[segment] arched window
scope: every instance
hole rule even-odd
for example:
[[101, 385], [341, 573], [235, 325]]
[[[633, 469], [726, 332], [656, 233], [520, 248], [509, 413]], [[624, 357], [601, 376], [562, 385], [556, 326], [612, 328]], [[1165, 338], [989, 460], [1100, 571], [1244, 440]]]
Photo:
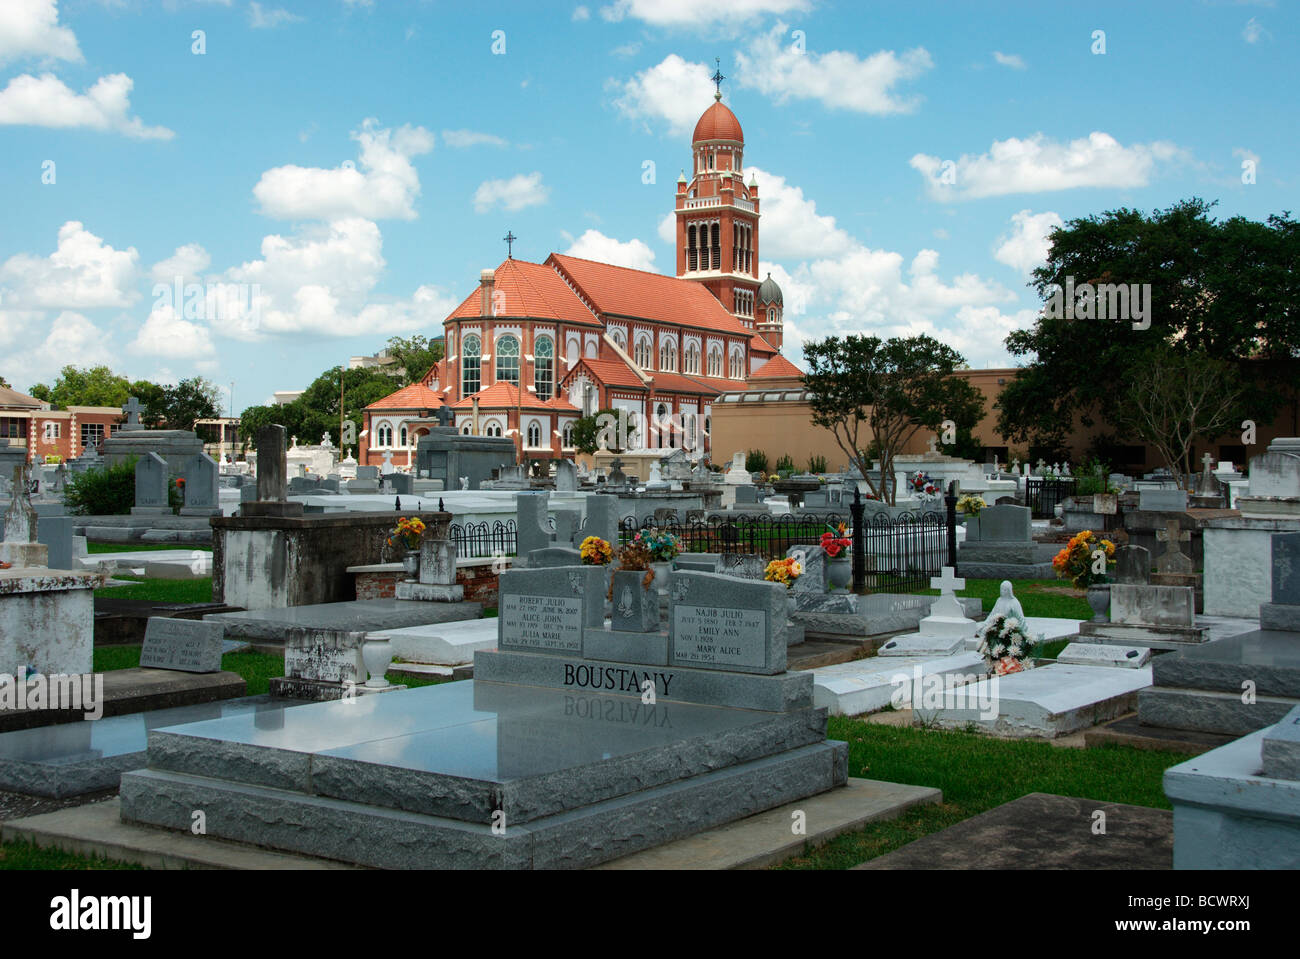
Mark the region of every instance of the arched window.
[[700, 355], [698, 345], [692, 342], [687, 345], [684, 361], [684, 372], [690, 374], [700, 374]]
[[660, 346], [659, 363], [659, 368], [661, 371], [674, 372], [676, 368], [676, 352], [675, 345], [670, 341], [666, 341]]
[[471, 395], [478, 392], [481, 387], [481, 342], [479, 336], [471, 334], [464, 339], [462, 347], [462, 358], [461, 393], [462, 397]]
[[622, 330], [618, 329], [611, 330], [611, 337], [616, 344], [622, 349], [626, 351], [627, 344], [626, 337]]
[[504, 382], [519, 386], [520, 356], [520, 348], [518, 339], [511, 335], [506, 335], [499, 338], [496, 345], [496, 383]]
[[775, 323], [776, 313], [775, 308], [769, 308], [767, 312], [767, 319], [769, 324]]
[[491, 437], [498, 437], [502, 436], [502, 428], [500, 424], [495, 421], [489, 421], [484, 430], [484, 435]]
[[445, 347], [444, 354], [448, 357], [455, 357], [455, 332], [447, 332], [445, 335]]
[[565, 424], [562, 435], [562, 445], [566, 448], [572, 448], [574, 444], [574, 423], [570, 422]]
[[729, 365], [729, 377], [733, 379], [739, 379], [743, 377], [743, 364], [741, 352], [737, 351], [731, 354]]
[[535, 448], [541, 446], [541, 431], [539, 425], [534, 421], [528, 426], [527, 435], [527, 443], [529, 447]]
[[461, 431], [461, 435], [471, 435], [471, 424], [467, 423], [462, 426]]
[[534, 348], [534, 365], [535, 389], [539, 400], [548, 400], [552, 397], [554, 380], [554, 346], [552, 340], [547, 337], [541, 337], [536, 340]]
[[711, 377], [722, 377], [722, 354], [720, 349], [716, 345], [709, 351], [708, 364], [708, 375]]
[[393, 430], [391, 425], [384, 423], [379, 426], [376, 432], [376, 444], [377, 448], [391, 447], [393, 438]]
[[408, 434], [406, 426], [402, 425], [400, 428], [400, 441], [399, 446], [405, 449], [408, 445]]
[[649, 336], [643, 336], [637, 340], [634, 355], [634, 361], [636, 365], [643, 369], [647, 369], [651, 368], [653, 360], [651, 343]]

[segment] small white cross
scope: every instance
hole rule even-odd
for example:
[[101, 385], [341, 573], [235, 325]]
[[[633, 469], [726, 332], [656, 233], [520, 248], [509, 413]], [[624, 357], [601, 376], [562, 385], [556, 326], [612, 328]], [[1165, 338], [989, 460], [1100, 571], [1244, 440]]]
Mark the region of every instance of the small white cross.
[[1206, 452], [1202, 458], [1204, 469], [1207, 473], [1211, 471], [1211, 464], [1214, 458], [1209, 452]]
[[956, 577], [954, 568], [946, 566], [942, 568], [942, 575], [938, 577], [932, 577], [930, 581], [930, 588], [939, 589], [945, 595], [953, 592], [958, 589], [964, 589], [966, 584], [965, 579]]

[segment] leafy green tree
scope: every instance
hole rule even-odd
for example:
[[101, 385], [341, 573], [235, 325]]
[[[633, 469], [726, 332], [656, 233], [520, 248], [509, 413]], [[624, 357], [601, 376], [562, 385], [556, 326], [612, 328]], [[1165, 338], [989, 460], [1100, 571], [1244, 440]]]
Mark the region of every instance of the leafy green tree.
[[11, 389], [11, 385], [4, 376], [0, 376], [0, 387]]
[[[618, 417], [618, 410], [610, 408], [598, 411], [595, 415], [582, 417], [575, 421], [573, 431], [573, 437], [574, 447], [578, 452], [590, 455], [595, 453], [600, 447], [599, 442], [602, 432], [601, 417], [614, 417], [616, 421]], [[611, 444], [608, 451], [617, 453], [623, 450], [614, 448]], [[608, 418], [604, 422], [609, 423]]]
[[[1147, 216], [1134, 209], [1120, 209], [1074, 220], [1051, 232], [1048, 262], [1034, 272], [1031, 283], [1046, 304], [1033, 329], [1011, 332], [1005, 343], [1013, 356], [1030, 358], [1000, 395], [998, 431], [1015, 442], [1031, 441], [1031, 447], [1060, 449], [1075, 429], [1075, 417], [1085, 428], [1100, 423], [1114, 427], [1128, 418], [1129, 385], [1147, 369], [1151, 350], [1163, 343], [1177, 351], [1199, 350], [1243, 371], [1243, 388], [1228, 419], [1270, 421], [1284, 404], [1295, 401], [1294, 386], [1300, 366], [1300, 224], [1286, 212], [1259, 223], [1239, 216], [1219, 222], [1209, 214], [1215, 204], [1194, 198]], [[1127, 316], [1119, 315], [1095, 293], [1095, 284], [1150, 285], [1144, 317]], [[1095, 294], [1079, 296], [1067, 317], [1062, 294], [1068, 283], [1076, 289], [1089, 283]]]
[[[921, 429], [940, 431], [945, 420], [951, 420], [958, 430], [972, 428], [983, 416], [983, 399], [977, 388], [952, 374], [965, 364], [960, 353], [926, 335], [882, 340], [873, 336], [850, 335], [805, 343], [803, 352], [809, 368], [803, 378], [815, 424], [831, 431], [839, 447], [862, 474], [872, 492], [884, 502], [895, 502], [892, 479], [895, 457]], [[871, 462], [861, 451], [871, 440], [879, 451], [882, 481], [878, 486], [869, 473]]]
[[445, 344], [442, 338], [430, 339], [418, 334], [408, 338], [397, 336], [391, 337], [387, 344], [387, 352], [396, 358], [398, 364], [402, 369], [400, 386], [405, 386], [422, 381], [434, 365], [445, 356]]
[[164, 387], [162, 421], [171, 429], [192, 430], [196, 420], [220, 417], [220, 388], [201, 376], [182, 380], [177, 385]]
[[84, 369], [69, 364], [62, 369], [53, 387], [37, 384], [29, 389], [29, 394], [59, 408], [78, 406], [120, 407], [126, 403], [132, 386], [127, 379], [116, 374], [107, 366], [98, 366]]
[[161, 429], [168, 422], [166, 387], [146, 380], [139, 380], [130, 384], [129, 394], [137, 399], [144, 411], [140, 416], [141, 421], [148, 429]]
[[[344, 447], [340, 435], [340, 375], [342, 375], [344, 396], [343, 419], [353, 422], [358, 436], [363, 428], [365, 407], [393, 393], [398, 387], [396, 379], [381, 370], [360, 368], [344, 370], [337, 366], [319, 375], [299, 397], [286, 405], [258, 406], [247, 408], [240, 416], [240, 434], [244, 443], [255, 449], [257, 428], [270, 424], [284, 425], [290, 437], [297, 436], [301, 443], [316, 443], [327, 433], [338, 448]], [[356, 445], [354, 439], [346, 445]]]

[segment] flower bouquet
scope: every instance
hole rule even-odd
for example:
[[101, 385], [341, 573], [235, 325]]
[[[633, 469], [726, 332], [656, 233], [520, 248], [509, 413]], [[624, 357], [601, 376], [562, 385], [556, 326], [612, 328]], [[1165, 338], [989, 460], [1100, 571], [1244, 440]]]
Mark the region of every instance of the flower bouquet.
[[765, 569], [764, 577], [766, 581], [778, 583], [784, 586], [788, 589], [792, 589], [796, 581], [804, 573], [804, 564], [796, 557], [792, 556], [784, 558], [771, 560]]
[[677, 537], [666, 531], [661, 531], [657, 528], [641, 529], [634, 538], [633, 542], [638, 542], [645, 546], [649, 553], [651, 562], [659, 562], [670, 563], [681, 551]]
[[427, 525], [417, 517], [408, 519], [403, 516], [390, 532], [387, 541], [388, 546], [401, 546], [408, 551], [418, 550]]
[[822, 533], [818, 544], [829, 559], [835, 559], [851, 547], [852, 541], [846, 535], [846, 527], [844, 523], [840, 523], [835, 529]]
[[988, 505], [981, 496], [974, 494], [963, 494], [958, 499], [955, 506], [957, 512], [970, 516], [976, 516]]
[[[655, 577], [654, 571], [651, 567], [652, 557], [648, 547], [639, 533], [636, 538], [621, 547], [617, 553], [619, 564], [612, 572], [639, 571], [645, 571], [641, 583], [643, 589], [649, 589]], [[607, 599], [613, 600], [614, 577], [611, 576]]]
[[588, 536], [581, 542], [579, 551], [583, 565], [607, 565], [613, 560], [613, 550], [610, 543], [599, 537], [593, 536]]
[[931, 500], [939, 496], [941, 492], [940, 488], [925, 471], [917, 471], [910, 480], [910, 484], [913, 494], [924, 500]]
[[1032, 658], [1036, 643], [1025, 631], [1023, 622], [1017, 618], [998, 615], [980, 627], [976, 634], [979, 641], [978, 652], [983, 656], [985, 663], [991, 674], [1002, 676], [1032, 668]]
[[[1092, 530], [1084, 530], [1072, 537], [1067, 544], [1051, 561], [1058, 578], [1070, 579], [1076, 589], [1086, 589], [1090, 586], [1107, 582], [1107, 570], [1114, 561], [1115, 545], [1111, 540], [1099, 538]], [[1093, 556], [1099, 549], [1105, 556]]]

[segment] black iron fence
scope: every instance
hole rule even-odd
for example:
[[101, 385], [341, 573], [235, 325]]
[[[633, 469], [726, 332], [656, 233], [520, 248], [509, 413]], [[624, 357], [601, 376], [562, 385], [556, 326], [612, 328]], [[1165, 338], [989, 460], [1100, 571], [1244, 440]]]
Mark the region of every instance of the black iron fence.
[[449, 525], [449, 538], [455, 542], [458, 558], [485, 558], [500, 555], [514, 556], [517, 551], [517, 529], [515, 519], [510, 520], [461, 524], [453, 523]]
[[1030, 508], [1032, 517], [1038, 519], [1050, 519], [1054, 517], [1056, 506], [1060, 505], [1065, 498], [1075, 495], [1077, 486], [1077, 477], [1061, 477], [1057, 478], [1026, 479], [1026, 503]]
[[631, 540], [639, 530], [654, 528], [673, 534], [679, 540], [679, 550], [684, 553], [734, 553], [760, 555], [770, 559], [784, 556], [791, 547], [799, 545], [816, 545], [822, 534], [849, 520], [834, 514], [789, 514], [781, 515], [756, 514], [723, 517], [718, 515], [681, 522], [657, 523], [652, 515], [639, 519], [630, 515], [620, 522], [620, 543], [624, 544]]

